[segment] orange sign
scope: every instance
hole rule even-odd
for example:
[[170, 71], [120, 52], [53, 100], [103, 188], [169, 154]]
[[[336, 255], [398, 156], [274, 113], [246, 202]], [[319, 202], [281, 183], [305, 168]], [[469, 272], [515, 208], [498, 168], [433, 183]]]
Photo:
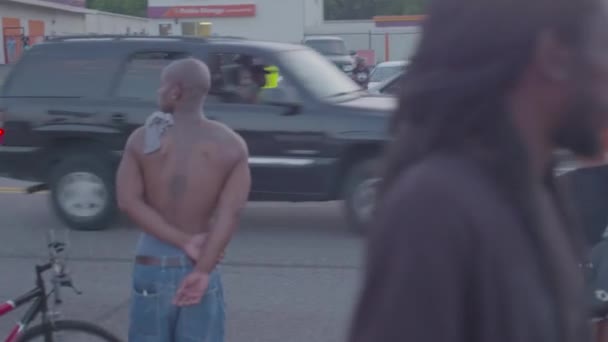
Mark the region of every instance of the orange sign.
[[256, 15], [256, 4], [235, 4], [233, 5], [216, 5], [194, 6], [157, 7], [148, 7], [148, 17], [153, 18], [201, 18], [224, 17], [252, 17]]
[[419, 26], [423, 22], [426, 17], [423, 15], [395, 15], [391, 16], [374, 16], [373, 19], [377, 27], [392, 27], [399, 26], [403, 27], [414, 26]]

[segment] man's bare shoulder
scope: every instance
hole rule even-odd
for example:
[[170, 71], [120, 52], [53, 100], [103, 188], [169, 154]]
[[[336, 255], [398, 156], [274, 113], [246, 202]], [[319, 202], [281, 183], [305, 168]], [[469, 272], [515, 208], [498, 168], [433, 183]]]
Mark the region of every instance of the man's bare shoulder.
[[214, 135], [217, 140], [221, 145], [225, 152], [229, 152], [232, 156], [233, 154], [236, 159], [242, 159], [248, 157], [248, 148], [246, 143], [242, 137], [237, 133], [229, 127], [221, 123], [213, 121], [210, 121], [208, 127], [214, 131]]
[[143, 126], [134, 130], [129, 136], [125, 145], [124, 152], [136, 157], [140, 156], [143, 150], [144, 140], [144, 128]]

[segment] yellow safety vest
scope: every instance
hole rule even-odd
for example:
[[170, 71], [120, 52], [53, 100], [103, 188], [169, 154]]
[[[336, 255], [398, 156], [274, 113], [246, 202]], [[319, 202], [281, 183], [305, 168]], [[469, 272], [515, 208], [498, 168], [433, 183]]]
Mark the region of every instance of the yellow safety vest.
[[262, 88], [264, 89], [278, 88], [279, 78], [279, 71], [278, 67], [274, 66], [268, 66], [264, 68], [268, 73], [266, 75], [266, 85]]

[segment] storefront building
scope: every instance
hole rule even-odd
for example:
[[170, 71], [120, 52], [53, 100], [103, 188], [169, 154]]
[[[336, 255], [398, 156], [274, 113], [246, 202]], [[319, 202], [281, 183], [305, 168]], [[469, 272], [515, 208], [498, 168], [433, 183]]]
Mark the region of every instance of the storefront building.
[[16, 62], [26, 48], [42, 41], [49, 36], [55, 36], [79, 34], [115, 33], [120, 34], [148, 34], [149, 22], [148, 18], [139, 18], [86, 9], [84, 0], [0, 0], [0, 64], [7, 64]]
[[253, 39], [270, 40], [284, 42], [298, 43], [303, 39], [306, 28], [323, 24], [323, 0], [149, 0], [148, 15], [152, 22], [153, 34], [166, 35], [187, 35], [196, 36], [215, 35], [241, 37]]
[[81, 19], [84, 11], [84, 0], [80, 3], [76, 0], [71, 4], [67, 4], [68, 0], [4, 0], [0, 5], [0, 23], [1, 27], [0, 38], [0, 63], [11, 63], [17, 60], [25, 48], [41, 41], [52, 32], [57, 34], [69, 32], [84, 32], [85, 26]]

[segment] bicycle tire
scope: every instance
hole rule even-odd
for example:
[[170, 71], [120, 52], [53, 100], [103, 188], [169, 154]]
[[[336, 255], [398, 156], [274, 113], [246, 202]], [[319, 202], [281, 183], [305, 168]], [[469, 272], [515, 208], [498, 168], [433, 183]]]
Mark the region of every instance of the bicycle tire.
[[82, 321], [65, 320], [61, 320], [50, 323], [41, 324], [28, 329], [24, 332], [18, 340], [18, 342], [28, 342], [38, 338], [43, 337], [50, 332], [56, 333], [57, 332], [72, 332], [85, 333], [91, 336], [94, 336], [103, 341], [112, 342], [121, 342], [123, 341], [103, 328], [94, 324]]

